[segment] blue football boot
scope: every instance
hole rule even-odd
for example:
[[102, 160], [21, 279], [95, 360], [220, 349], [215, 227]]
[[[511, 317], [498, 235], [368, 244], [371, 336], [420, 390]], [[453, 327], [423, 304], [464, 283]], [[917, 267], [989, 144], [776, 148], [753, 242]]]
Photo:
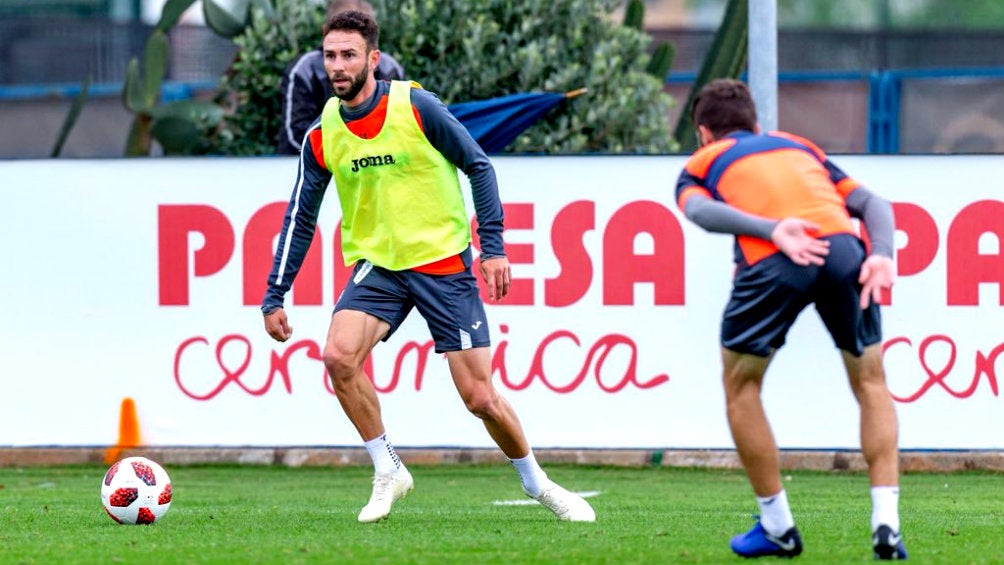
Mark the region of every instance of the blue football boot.
[[750, 558], [768, 556], [791, 557], [799, 555], [803, 548], [801, 537], [796, 527], [791, 528], [781, 536], [773, 536], [765, 531], [759, 520], [748, 533], [738, 535], [732, 538], [730, 544], [731, 549], [740, 556]]

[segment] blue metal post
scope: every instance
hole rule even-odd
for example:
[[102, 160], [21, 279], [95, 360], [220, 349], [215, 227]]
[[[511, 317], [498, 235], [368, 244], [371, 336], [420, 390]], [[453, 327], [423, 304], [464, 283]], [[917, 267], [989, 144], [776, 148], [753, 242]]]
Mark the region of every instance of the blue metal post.
[[874, 71], [868, 76], [869, 88], [869, 109], [868, 148], [871, 153], [897, 153], [899, 146], [898, 133], [899, 125], [899, 108], [900, 78], [890, 71]]

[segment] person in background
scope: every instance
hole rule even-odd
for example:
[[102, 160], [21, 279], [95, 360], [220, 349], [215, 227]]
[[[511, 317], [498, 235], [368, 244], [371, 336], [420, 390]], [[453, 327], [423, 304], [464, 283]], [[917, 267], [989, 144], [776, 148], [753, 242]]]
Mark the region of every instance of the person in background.
[[[326, 102], [334, 93], [331, 83], [325, 70], [323, 52], [320, 47], [301, 55], [288, 66], [283, 74], [280, 87], [282, 124], [278, 136], [276, 150], [277, 154], [290, 155], [299, 155], [306, 130], [320, 114]], [[399, 62], [386, 53], [381, 53], [380, 61], [375, 71], [376, 80], [403, 80], [405, 76], [403, 68]], [[355, 10], [374, 16], [374, 11], [371, 5], [364, 0], [330, 0], [326, 7], [326, 19], [345, 11]]]
[[[412, 490], [415, 482], [386, 435], [379, 400], [370, 377], [363, 370], [365, 360], [377, 343], [390, 337], [414, 307], [425, 318], [437, 352], [445, 354], [454, 385], [468, 410], [482, 421], [488, 433], [517, 470], [525, 493], [563, 520], [594, 522], [596, 513], [584, 499], [553, 482], [535, 460], [516, 413], [492, 385], [489, 325], [472, 267], [471, 233], [457, 168], [470, 179], [481, 245], [480, 273], [486, 283], [490, 300], [502, 300], [509, 292], [512, 271], [503, 246], [503, 212], [493, 166], [478, 144], [435, 95], [408, 81], [377, 81], [373, 72], [380, 62], [378, 25], [369, 14], [349, 10], [328, 19], [323, 30], [324, 63], [335, 93], [305, 136], [294, 187], [284, 219], [262, 308], [266, 333], [282, 343], [293, 333], [282, 305], [312, 241], [320, 206], [332, 176], [342, 212], [342, 250], [346, 265], [356, 265], [335, 305], [322, 355], [341, 407], [355, 426], [376, 468], [371, 496], [358, 515], [359, 522], [375, 522], [388, 516], [394, 503]], [[435, 417], [435, 410], [425, 406], [426, 417]]]
[[[897, 417], [883, 368], [879, 300], [882, 290], [890, 288], [894, 279], [893, 248], [894, 223], [891, 204], [848, 177], [811, 141], [783, 132], [759, 133], [754, 102], [746, 85], [736, 80], [718, 78], [700, 90], [691, 109], [700, 145], [681, 171], [676, 188], [676, 201], [686, 217], [709, 232], [734, 234], [736, 269], [731, 296], [723, 315], [720, 338], [728, 423], [740, 458], [757, 499], [761, 516], [750, 532], [731, 538], [731, 550], [744, 557], [799, 555], [804, 547], [780, 479], [779, 452], [761, 400], [762, 381], [773, 356], [784, 344], [786, 333], [804, 308], [813, 303], [841, 354], [853, 392], [859, 405], [861, 447], [869, 469], [872, 504], [871, 531], [875, 559], [905, 559], [907, 554], [900, 534]], [[851, 217], [860, 218], [871, 240], [870, 252], [858, 234]], [[804, 378], [813, 377], [808, 367]]]

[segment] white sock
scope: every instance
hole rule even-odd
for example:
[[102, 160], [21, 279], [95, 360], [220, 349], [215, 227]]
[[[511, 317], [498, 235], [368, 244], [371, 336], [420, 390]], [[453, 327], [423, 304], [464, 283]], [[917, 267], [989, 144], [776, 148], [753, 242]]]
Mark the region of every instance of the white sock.
[[888, 525], [895, 532], [899, 532], [900, 524], [898, 512], [899, 486], [877, 486], [871, 488], [871, 495], [873, 507], [871, 522], [871, 526], [873, 532], [882, 524]]
[[791, 528], [795, 525], [788, 501], [786, 492], [783, 488], [780, 492], [772, 496], [764, 497], [756, 497], [760, 512], [760, 521], [764, 529], [770, 534], [774, 536], [782, 536]]
[[527, 456], [517, 459], [510, 459], [510, 461], [519, 474], [524, 490], [532, 497], [536, 497], [548, 486], [550, 482], [546, 474], [537, 462], [531, 449]]
[[376, 438], [365, 442], [364, 445], [373, 462], [376, 474], [387, 474], [395, 472], [403, 466], [395, 450], [384, 434]]

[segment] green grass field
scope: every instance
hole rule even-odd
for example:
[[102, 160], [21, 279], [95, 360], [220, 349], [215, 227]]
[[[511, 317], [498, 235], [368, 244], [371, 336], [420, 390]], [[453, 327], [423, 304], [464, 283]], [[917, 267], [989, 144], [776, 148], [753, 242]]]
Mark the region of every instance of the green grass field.
[[[744, 476], [735, 471], [549, 466], [550, 477], [576, 491], [602, 491], [590, 500], [599, 516], [594, 524], [558, 522], [540, 505], [496, 505], [495, 500], [526, 500], [510, 466], [411, 466], [417, 490], [397, 504], [388, 521], [370, 525], [356, 523], [356, 514], [369, 496], [370, 468], [308, 468], [215, 466], [167, 467], [173, 482], [173, 505], [163, 520], [151, 526], [117, 526], [102, 510], [98, 489], [105, 469], [98, 466], [0, 468], [0, 563], [32, 564], [67, 563], [363, 563], [367, 564], [680, 563], [742, 563], [728, 550], [728, 537], [751, 526], [755, 505]], [[950, 474], [907, 474], [902, 481], [901, 510], [905, 540], [913, 563], [962, 564], [1004, 564], [1004, 474], [968, 473]], [[870, 561], [869, 530], [870, 504], [867, 478], [859, 473], [791, 472], [785, 482], [806, 547], [798, 563], [857, 563]]]

